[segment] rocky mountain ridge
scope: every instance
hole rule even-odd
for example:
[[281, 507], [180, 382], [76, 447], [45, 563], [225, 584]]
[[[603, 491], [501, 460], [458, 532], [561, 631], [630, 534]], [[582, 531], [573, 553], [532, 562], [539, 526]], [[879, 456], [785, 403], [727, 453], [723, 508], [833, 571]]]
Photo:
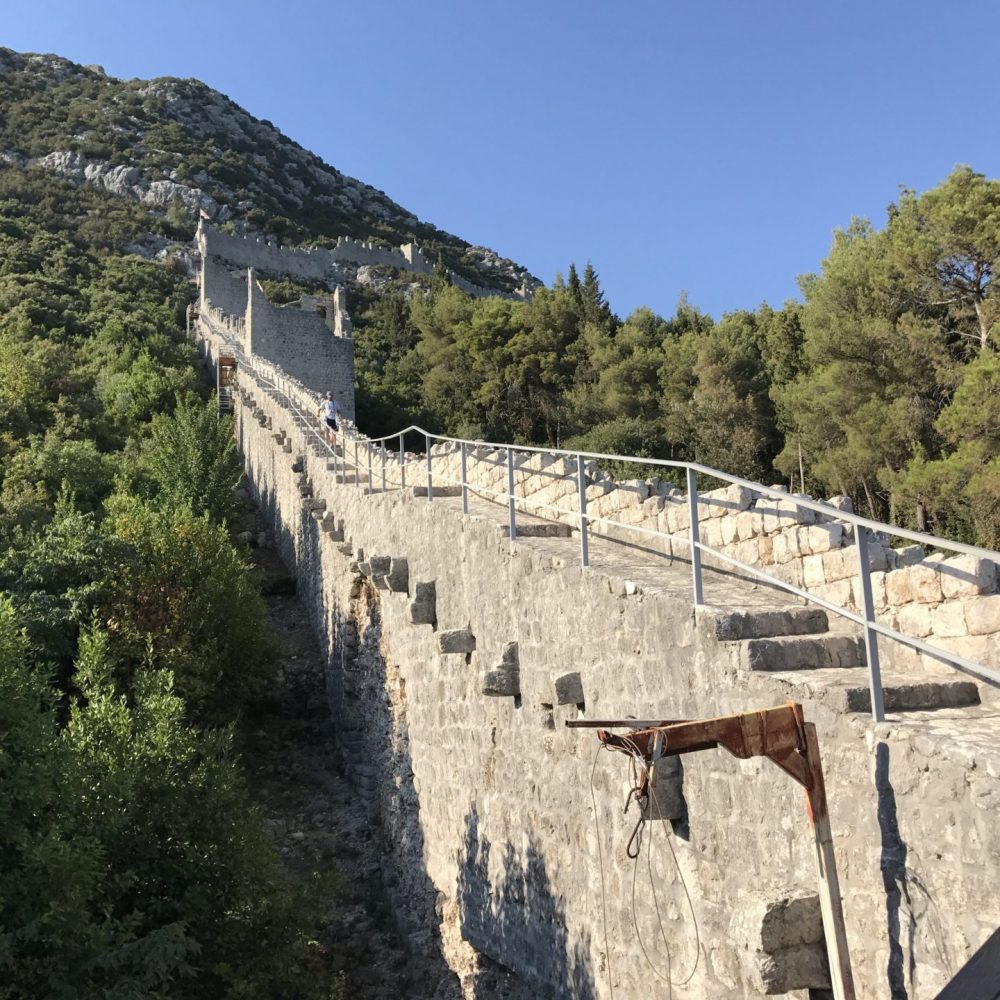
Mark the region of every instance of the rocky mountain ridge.
[[330, 245], [341, 235], [392, 246], [416, 241], [432, 259], [439, 254], [451, 269], [475, 283], [510, 290], [527, 280], [529, 287], [540, 284], [524, 268], [484, 247], [476, 247], [421, 220], [375, 188], [344, 174], [282, 134], [271, 122], [257, 119], [219, 92], [194, 79], [117, 80], [95, 66], [85, 67], [55, 55], [20, 54], [0, 47], [0, 165], [51, 172], [76, 185], [91, 186], [134, 201], [191, 227], [199, 212], [237, 232], [256, 231], [287, 244]]

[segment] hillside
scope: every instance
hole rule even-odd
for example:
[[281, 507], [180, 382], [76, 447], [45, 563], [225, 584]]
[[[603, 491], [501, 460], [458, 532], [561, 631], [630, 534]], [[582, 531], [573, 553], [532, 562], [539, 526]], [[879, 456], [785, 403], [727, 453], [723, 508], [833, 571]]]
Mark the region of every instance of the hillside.
[[287, 243], [330, 244], [343, 235], [393, 245], [416, 241], [433, 260], [439, 253], [450, 268], [479, 284], [511, 291], [525, 280], [537, 284], [524, 268], [483, 247], [476, 247], [421, 220], [375, 188], [343, 174], [199, 80], [168, 78], [123, 81], [108, 76], [98, 67], [84, 67], [54, 55], [21, 54], [0, 47], [0, 164], [45, 170], [76, 184], [99, 188], [147, 206], [154, 215], [167, 218], [179, 232], [189, 236], [199, 209], [218, 223], [265, 232]]

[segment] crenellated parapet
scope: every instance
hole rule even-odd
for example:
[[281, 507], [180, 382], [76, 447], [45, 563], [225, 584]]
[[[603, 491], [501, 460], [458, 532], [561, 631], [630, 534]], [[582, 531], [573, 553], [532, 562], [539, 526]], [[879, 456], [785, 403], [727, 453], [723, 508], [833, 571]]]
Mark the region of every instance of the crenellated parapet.
[[[284, 247], [258, 236], [240, 236], [224, 232], [200, 220], [196, 234], [196, 244], [203, 258], [212, 256], [233, 266], [248, 267], [272, 275], [327, 284], [336, 284], [339, 265], [383, 266], [419, 274], [431, 274], [435, 268], [421, 248], [412, 242], [393, 248], [341, 236], [333, 248]], [[534, 292], [525, 281], [516, 292], [509, 293], [479, 285], [449, 270], [449, 280], [468, 295], [479, 298], [492, 296], [518, 300], [529, 300]]]
[[[264, 359], [317, 393], [330, 391], [338, 401], [345, 417], [354, 420], [354, 350], [351, 321], [346, 309], [344, 291], [339, 285], [331, 294], [303, 296], [298, 302], [279, 307], [268, 300], [252, 266], [243, 266], [240, 253], [233, 253], [234, 259], [224, 256], [223, 251], [242, 245], [224, 233], [223, 240], [214, 242], [207, 236], [205, 227], [199, 226], [198, 243], [201, 254], [200, 289], [200, 314], [211, 322], [214, 331], [232, 341], [246, 355]], [[304, 252], [291, 259], [302, 263], [304, 269], [310, 258]]]

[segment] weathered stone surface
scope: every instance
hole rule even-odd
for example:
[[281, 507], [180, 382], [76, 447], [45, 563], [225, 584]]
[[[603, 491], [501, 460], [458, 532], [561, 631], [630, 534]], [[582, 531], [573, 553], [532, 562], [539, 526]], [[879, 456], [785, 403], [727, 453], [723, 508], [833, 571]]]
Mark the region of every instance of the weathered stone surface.
[[438, 648], [441, 653], [450, 654], [469, 654], [476, 650], [476, 637], [469, 629], [443, 630], [438, 637]]
[[385, 578], [389, 591], [406, 593], [408, 591], [409, 575], [408, 559], [398, 556], [391, 558], [388, 572]]
[[555, 691], [555, 703], [559, 705], [581, 704], [585, 702], [583, 686], [580, 672], [571, 672], [556, 678], [554, 683]]
[[944, 560], [939, 566], [941, 576], [940, 583], [944, 597], [952, 599], [992, 593], [996, 590], [997, 580], [997, 569], [996, 564], [988, 560], [966, 555], [959, 555]]
[[1000, 632], [1000, 595], [992, 595], [966, 601], [964, 607], [964, 616], [967, 623], [969, 634], [974, 636]]
[[969, 635], [969, 630], [965, 617], [965, 607], [961, 601], [947, 601], [935, 607], [931, 615], [933, 633], [937, 636], [946, 637], [956, 637]]
[[829, 626], [826, 612], [821, 609], [809, 608], [790, 608], [783, 610], [730, 611], [714, 615], [714, 631], [717, 638], [723, 641], [779, 636], [798, 635], [828, 632]]
[[511, 697], [520, 694], [520, 682], [518, 670], [496, 669], [484, 673], [482, 680], [481, 691], [483, 695], [494, 697]]
[[414, 597], [409, 610], [411, 624], [421, 624], [436, 625], [436, 585], [434, 581], [416, 583]]
[[742, 894], [731, 924], [731, 932], [738, 949], [745, 974], [759, 993], [778, 994], [801, 989], [826, 989], [830, 983], [823, 938], [822, 917], [817, 893], [800, 888], [788, 889], [752, 890]]

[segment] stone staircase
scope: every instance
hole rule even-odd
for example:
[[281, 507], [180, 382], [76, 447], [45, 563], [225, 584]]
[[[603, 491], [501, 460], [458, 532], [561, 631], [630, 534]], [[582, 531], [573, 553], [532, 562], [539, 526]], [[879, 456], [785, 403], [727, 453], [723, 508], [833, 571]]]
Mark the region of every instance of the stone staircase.
[[[859, 636], [831, 631], [825, 610], [803, 607], [790, 607], [771, 610], [707, 608], [702, 614], [709, 624], [710, 631], [719, 642], [736, 648], [741, 669], [752, 672], [764, 672], [788, 686], [791, 698], [813, 697], [844, 713], [871, 713], [871, 701], [863, 640]], [[886, 711], [901, 712], [972, 706], [981, 703], [977, 683], [962, 678], [946, 668], [939, 677], [926, 672], [896, 673], [882, 671], [883, 694]]]

